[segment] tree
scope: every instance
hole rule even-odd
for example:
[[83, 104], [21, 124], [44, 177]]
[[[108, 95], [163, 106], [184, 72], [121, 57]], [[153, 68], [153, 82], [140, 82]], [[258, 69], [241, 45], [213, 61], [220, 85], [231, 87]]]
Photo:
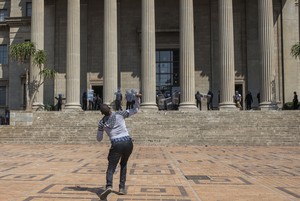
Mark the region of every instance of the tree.
[[[26, 110], [31, 112], [32, 108], [33, 102], [37, 93], [39, 89], [44, 83], [45, 79], [53, 79], [55, 76], [56, 72], [55, 70], [44, 67], [47, 61], [47, 56], [45, 51], [43, 50], [37, 50], [34, 43], [30, 42], [24, 42], [22, 43], [14, 44], [10, 46], [10, 55], [12, 60], [16, 61], [24, 67], [26, 78], [26, 85], [25, 83], [26, 91]], [[30, 67], [30, 61], [34, 67], [38, 67], [39, 71], [38, 78], [35, 80], [30, 80]]]
[[298, 58], [300, 55], [300, 43], [297, 43], [293, 45], [291, 49], [291, 55], [296, 58]]

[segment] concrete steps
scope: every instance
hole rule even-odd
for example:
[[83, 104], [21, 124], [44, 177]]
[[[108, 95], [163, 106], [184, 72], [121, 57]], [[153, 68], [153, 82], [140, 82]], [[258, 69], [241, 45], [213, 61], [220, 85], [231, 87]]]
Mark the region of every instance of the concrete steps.
[[[159, 111], [151, 113], [142, 111], [126, 120], [129, 132], [137, 144], [163, 144], [168, 145], [172, 144], [187, 145], [274, 145], [300, 145], [300, 115], [299, 111], [199, 111], [190, 113], [177, 111]], [[97, 123], [102, 117], [98, 111], [90, 111], [86, 112], [35, 112], [31, 114], [32, 124], [15, 122], [15, 126], [0, 126], [0, 143], [49, 143], [84, 144], [97, 143], [95, 139], [97, 128]], [[14, 122], [14, 118], [18, 120], [18, 113], [17, 111], [11, 120]], [[104, 141], [108, 144], [108, 138], [106, 135]]]

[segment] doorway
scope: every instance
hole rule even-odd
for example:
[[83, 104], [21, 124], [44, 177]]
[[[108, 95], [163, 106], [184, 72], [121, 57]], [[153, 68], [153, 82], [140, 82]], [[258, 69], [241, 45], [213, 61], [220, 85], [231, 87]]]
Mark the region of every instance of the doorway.
[[180, 84], [179, 79], [179, 49], [162, 49], [160, 50], [156, 50], [156, 86], [157, 102], [159, 109], [164, 110], [174, 110], [178, 109], [179, 103], [179, 88]]
[[92, 85], [92, 90], [94, 90], [94, 94], [97, 96], [98, 94], [101, 98], [102, 100], [103, 98], [103, 86]]

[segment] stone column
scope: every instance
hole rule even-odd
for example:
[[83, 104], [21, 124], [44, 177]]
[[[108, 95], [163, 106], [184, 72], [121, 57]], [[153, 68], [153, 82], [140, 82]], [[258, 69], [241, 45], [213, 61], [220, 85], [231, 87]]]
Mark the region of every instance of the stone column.
[[114, 94], [117, 90], [117, 77], [118, 61], [117, 50], [118, 52], [117, 43], [117, 0], [104, 0], [104, 59], [104, 71], [103, 69], [104, 74], [103, 78], [104, 82], [103, 93], [104, 103], [111, 105], [115, 98]]
[[155, 56], [156, 52], [155, 45], [155, 0], [142, 0], [142, 59], [141, 57], [142, 63], [142, 91], [143, 99], [142, 97], [143, 102], [141, 105], [141, 109], [158, 109], [156, 102], [156, 63]]
[[273, 65], [274, 53], [274, 44], [273, 21], [273, 7], [272, 0], [258, 0], [258, 16], [259, 14], [258, 20], [259, 40], [259, 44], [261, 71], [261, 87], [260, 96], [261, 100], [260, 107], [262, 110], [275, 109], [277, 108], [276, 103], [274, 99], [275, 95], [275, 74]]
[[194, 42], [194, 30], [193, 7], [193, 0], [180, 0], [180, 86], [181, 88], [180, 93], [181, 102], [178, 110], [195, 109], [196, 111], [195, 98], [195, 71]]
[[220, 59], [220, 110], [237, 109], [233, 101], [235, 81], [235, 77], [234, 68], [235, 67], [234, 60], [234, 48], [233, 25], [233, 9], [232, 0], [219, 0], [219, 40], [220, 48], [219, 46], [220, 52], [219, 51]]
[[67, 45], [66, 78], [66, 101], [65, 110], [81, 110], [80, 101], [80, 0], [68, 0], [67, 11]]
[[[44, 14], [45, 16], [44, 9], [44, 0], [32, 0], [32, 6], [31, 27], [31, 42], [32, 42], [36, 45], [36, 49], [39, 50], [44, 50]], [[33, 103], [33, 109], [37, 109], [41, 106], [43, 106], [44, 85], [42, 85], [38, 90]], [[34, 82], [40, 79], [39, 70], [38, 66], [37, 66], [32, 63], [31, 62], [30, 71], [30, 82]]]

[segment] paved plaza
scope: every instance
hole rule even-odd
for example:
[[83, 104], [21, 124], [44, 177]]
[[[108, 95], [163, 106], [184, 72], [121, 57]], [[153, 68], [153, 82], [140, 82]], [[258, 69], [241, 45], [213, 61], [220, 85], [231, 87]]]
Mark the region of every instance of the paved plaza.
[[[300, 147], [233, 147], [207, 146], [153, 146], [135, 145], [134, 151], [128, 163], [127, 195], [110, 194], [107, 200], [114, 201], [226, 201], [244, 200], [249, 201], [259, 201], [264, 200], [277, 201], [300, 200]], [[99, 201], [97, 193], [101, 193], [104, 188], [107, 163], [106, 159], [109, 148], [107, 144], [100, 143], [91, 145], [24, 145], [2, 144], [0, 148], [0, 201]], [[118, 183], [119, 171], [116, 171], [114, 179], [114, 190], [118, 190]]]

